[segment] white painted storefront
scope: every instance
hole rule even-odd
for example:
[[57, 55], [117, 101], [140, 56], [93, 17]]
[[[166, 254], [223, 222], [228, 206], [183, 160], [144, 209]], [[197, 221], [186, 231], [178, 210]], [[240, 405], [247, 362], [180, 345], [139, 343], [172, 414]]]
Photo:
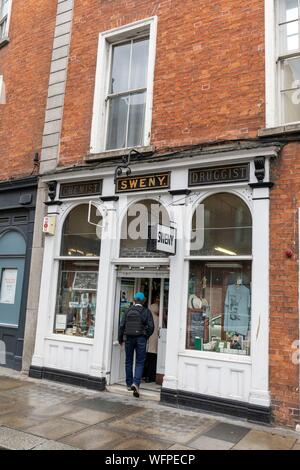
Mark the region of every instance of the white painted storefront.
[[[277, 155], [274, 148], [260, 148], [256, 149], [216, 153], [155, 162], [155, 158], [145, 163], [135, 163], [131, 165], [133, 175], [153, 174], [170, 170], [170, 188], [148, 191], [140, 191], [115, 195], [114, 172], [116, 166], [60, 172], [42, 178], [44, 182], [57, 181], [57, 198], [48, 208], [48, 214], [54, 214], [57, 218], [55, 236], [46, 234], [35, 350], [32, 362], [32, 375], [48, 370], [72, 376], [84, 376], [110, 384], [117, 382], [124, 372], [123, 354], [117, 342], [118, 310], [121, 278], [151, 278], [168, 279], [169, 284], [167, 328], [163, 328], [160, 317], [161, 336], [160, 340], [159, 371], [163, 376], [163, 389], [177, 401], [181, 391], [186, 399], [197, 400], [197, 395], [230, 403], [248, 404], [258, 409], [270, 407], [268, 350], [269, 344], [269, 160]], [[196, 207], [212, 194], [229, 193], [238, 196], [248, 207], [252, 216], [252, 254], [234, 257], [241, 262], [252, 262], [251, 297], [251, 355], [223, 353], [205, 350], [186, 349], [187, 307], [189, 279], [189, 266], [191, 261], [210, 261], [212, 256], [193, 257], [185, 240], [180, 235], [181, 227], [191, 227], [193, 214]], [[59, 263], [65, 261], [61, 254], [61, 240], [64, 223], [71, 210], [76, 206], [91, 201], [102, 215], [102, 236], [98, 280], [94, 332], [94, 338], [74, 336], [53, 333], [54, 329]], [[121, 224], [131, 203], [147, 199], [159, 201], [167, 211], [174, 227], [178, 232], [176, 256], [138, 258], [120, 258], [120, 242]], [[193, 168], [222, 166], [249, 162], [250, 174], [248, 182], [216, 184], [189, 188], [190, 194], [179, 193], [188, 188], [188, 171]], [[59, 199], [59, 185], [71, 182], [97, 180], [103, 180], [102, 195]], [[265, 158], [265, 176], [262, 184], [258, 184], [254, 161], [258, 157]], [[214, 256], [213, 262], [232, 262], [232, 255]]]

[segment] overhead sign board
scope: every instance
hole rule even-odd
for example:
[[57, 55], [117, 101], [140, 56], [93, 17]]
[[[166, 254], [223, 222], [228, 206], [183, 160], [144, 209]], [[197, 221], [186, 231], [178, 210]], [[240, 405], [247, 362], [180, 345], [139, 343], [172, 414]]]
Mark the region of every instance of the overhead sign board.
[[116, 193], [130, 192], [145, 191], [151, 190], [170, 189], [170, 172], [165, 172], [163, 173], [150, 174], [142, 175], [138, 175], [127, 177], [122, 178], [118, 178], [116, 184]]
[[247, 162], [246, 164], [242, 164], [222, 166], [202, 168], [193, 169], [189, 170], [189, 187], [209, 185], [222, 184], [226, 183], [249, 182], [249, 165]]

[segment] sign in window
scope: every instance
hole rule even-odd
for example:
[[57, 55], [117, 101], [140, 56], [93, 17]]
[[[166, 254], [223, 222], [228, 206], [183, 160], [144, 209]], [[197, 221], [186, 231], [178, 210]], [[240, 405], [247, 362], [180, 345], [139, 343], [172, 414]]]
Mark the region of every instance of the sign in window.
[[14, 305], [15, 303], [16, 292], [17, 280], [18, 270], [16, 269], [9, 269], [5, 268], [7, 269], [3, 269], [2, 274], [1, 280], [0, 303], [3, 304], [7, 304]]

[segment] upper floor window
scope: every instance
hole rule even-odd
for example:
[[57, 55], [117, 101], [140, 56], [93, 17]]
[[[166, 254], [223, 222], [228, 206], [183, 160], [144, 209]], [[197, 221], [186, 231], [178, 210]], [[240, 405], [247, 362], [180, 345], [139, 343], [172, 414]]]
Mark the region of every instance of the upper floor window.
[[300, 27], [300, 0], [279, 0], [277, 16], [278, 20], [278, 42], [277, 40], [278, 48], [277, 54], [278, 64], [278, 80], [280, 97], [279, 102], [279, 112], [281, 119], [281, 124], [288, 124], [300, 121]]
[[149, 37], [141, 38], [112, 46], [112, 57], [110, 83], [107, 97], [108, 107], [107, 141], [106, 146], [107, 150], [122, 148], [134, 147], [143, 145], [144, 135], [145, 110], [147, 90], [147, 80], [149, 49]]
[[8, 36], [8, 23], [10, 10], [11, 0], [0, 0], [0, 42]]
[[145, 146], [150, 145], [151, 129], [151, 122], [153, 91], [153, 83], [155, 56], [156, 30], [156, 17], [141, 21], [100, 34], [94, 105], [91, 145], [92, 153]]

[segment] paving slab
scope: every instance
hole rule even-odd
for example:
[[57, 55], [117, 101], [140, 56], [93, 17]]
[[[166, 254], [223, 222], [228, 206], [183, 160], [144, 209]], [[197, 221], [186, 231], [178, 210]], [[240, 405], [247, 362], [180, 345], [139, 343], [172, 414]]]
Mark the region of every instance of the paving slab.
[[64, 418], [69, 420], [78, 422], [83, 423], [89, 425], [94, 425], [100, 422], [107, 421], [105, 420], [111, 419], [115, 416], [114, 414], [106, 413], [107, 412], [98, 411], [87, 409], [81, 409], [77, 411], [72, 411], [63, 415]]
[[17, 379], [9, 378], [5, 377], [1, 377], [0, 386], [0, 391], [4, 391], [11, 390], [17, 388], [21, 388], [30, 386], [30, 384], [23, 381], [21, 381]]
[[73, 435], [61, 439], [61, 442], [81, 449], [88, 450], [110, 450], [120, 443], [126, 439], [126, 435], [99, 427], [101, 425], [96, 425]]
[[11, 450], [29, 450], [45, 442], [43, 438], [39, 437], [20, 431], [12, 429], [5, 427], [0, 427], [0, 447]]
[[70, 446], [56, 441], [50, 440], [49, 440], [39, 445], [32, 449], [32, 450], [37, 451], [39, 450], [44, 451], [52, 450], [59, 451], [68, 451], [81, 450]]
[[295, 438], [283, 436], [269, 432], [262, 431], [256, 430], [251, 430], [238, 444], [234, 446], [234, 450], [289, 450], [293, 447], [296, 442]]
[[184, 450], [188, 451], [195, 450], [195, 448], [190, 447], [182, 445], [183, 444], [174, 443], [176, 444], [174, 444], [170, 447], [167, 449], [173, 451], [173, 450], [176, 451], [186, 451]]
[[37, 418], [33, 416], [29, 416], [25, 414], [19, 413], [8, 413], [10, 414], [1, 415], [0, 418], [0, 426], [4, 426], [15, 429], [21, 430], [25, 430], [30, 427], [40, 423], [41, 422], [41, 418]]
[[115, 401], [97, 397], [97, 398], [77, 400], [74, 404], [74, 406], [82, 408], [92, 409], [90, 410], [105, 412], [111, 414], [118, 415], [122, 415], [129, 414], [140, 411], [142, 408], [131, 405], [126, 404], [121, 401]]
[[250, 430], [249, 428], [235, 425], [227, 423], [219, 423], [203, 434], [207, 437], [236, 444], [244, 437], [247, 435]]
[[204, 435], [189, 443], [194, 449], [201, 450], [229, 450], [233, 447], [233, 443], [226, 441], [215, 439]]
[[144, 439], [136, 437], [136, 438], [132, 437], [134, 438], [129, 438], [113, 447], [111, 450], [138, 450], [136, 451], [143, 450], [167, 450], [169, 446], [169, 444], [165, 442], [153, 440], [151, 439]]
[[21, 409], [21, 408], [14, 400], [8, 401], [3, 400], [1, 396], [0, 399], [0, 416], [6, 415], [7, 413], [14, 412]]
[[116, 430], [121, 430], [129, 432], [140, 433], [159, 440], [167, 440], [172, 443], [176, 443], [185, 444], [192, 439], [210, 429], [216, 422], [215, 420], [202, 418], [195, 416], [188, 416], [188, 425], [187, 422], [186, 417], [174, 411], [158, 410], [154, 412], [151, 410], [146, 410], [138, 414], [108, 423], [108, 426]]
[[55, 419], [46, 421], [40, 424], [31, 427], [27, 429], [27, 432], [36, 435], [52, 440], [58, 440], [64, 437], [75, 433], [80, 430], [85, 429], [87, 426], [84, 424], [73, 421], [69, 421], [65, 419], [61, 418], [57, 418]]
[[298, 440], [293, 447], [292, 450], [299, 450], [300, 452], [300, 440]]
[[[26, 413], [28, 416], [42, 419], [46, 420], [65, 415], [72, 412], [74, 408], [72, 406], [61, 403], [57, 405], [53, 406], [45, 406], [45, 402], [43, 405], [39, 405], [34, 408], [32, 408]], [[26, 409], [26, 407], [23, 408]]]

